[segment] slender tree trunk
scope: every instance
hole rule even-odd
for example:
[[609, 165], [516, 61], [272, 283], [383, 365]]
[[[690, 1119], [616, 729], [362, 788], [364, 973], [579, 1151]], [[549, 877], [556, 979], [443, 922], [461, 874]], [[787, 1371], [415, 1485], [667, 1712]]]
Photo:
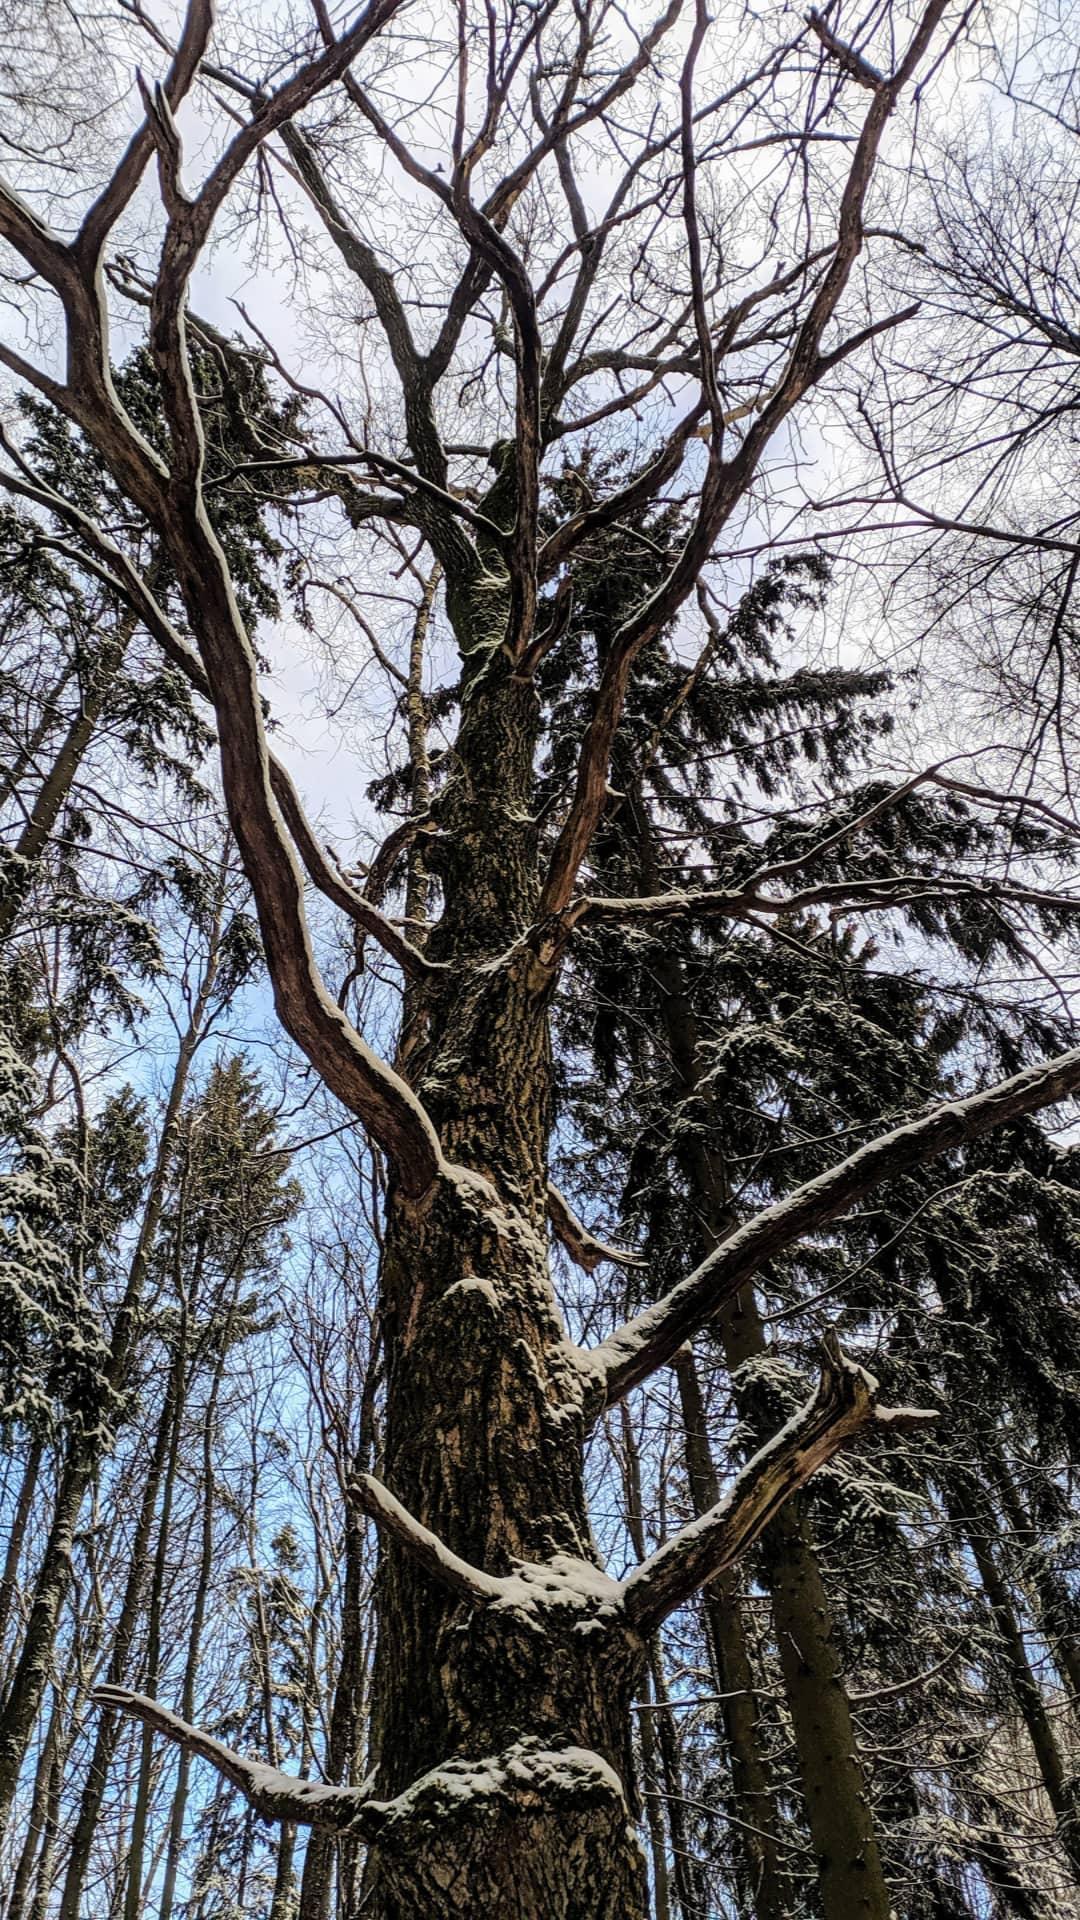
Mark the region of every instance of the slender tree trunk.
[[39, 1473], [44, 1451], [44, 1441], [35, 1438], [31, 1444], [24, 1468], [6, 1547], [2, 1574], [0, 1574], [0, 1650], [4, 1645], [13, 1602], [18, 1589], [18, 1572], [24, 1538], [37, 1486]]
[[[72, 1548], [84, 1497], [97, 1465], [101, 1446], [97, 1431], [86, 1437], [71, 1438], [61, 1459], [59, 1481], [49, 1535], [35, 1582], [34, 1596], [20, 1651], [0, 1716], [0, 1839], [5, 1833], [22, 1766], [47, 1683], [59, 1617], [70, 1584]], [[108, 1388], [115, 1394], [125, 1386], [136, 1326], [136, 1315], [161, 1217], [174, 1138], [192, 1064], [201, 1039], [218, 972], [220, 917], [211, 939], [205, 971], [176, 1058], [141, 1225], [112, 1332], [108, 1368]]]
[[[426, 580], [413, 623], [405, 700], [412, 814], [420, 819], [430, 814], [432, 799], [432, 784], [426, 707], [423, 686], [427, 637], [442, 570], [436, 562]], [[428, 937], [431, 900], [431, 878], [424, 850], [425, 830], [417, 830], [408, 848], [405, 893], [405, 923], [410, 939], [423, 950]], [[424, 994], [407, 985], [403, 1005], [397, 1065], [400, 1071], [407, 1072], [409, 1058], [423, 1042], [426, 1032], [427, 1011]]]
[[62, 1731], [58, 1730], [49, 1771], [41, 1850], [38, 1860], [34, 1895], [27, 1920], [46, 1920], [55, 1874], [55, 1859], [60, 1828], [62, 1793], [68, 1746]]
[[[757, 1920], [784, 1920], [790, 1909], [780, 1859], [776, 1802], [762, 1753], [755, 1679], [743, 1622], [739, 1584], [736, 1575], [726, 1575], [706, 1586], [702, 1594], [704, 1618], [732, 1771], [732, 1810], [738, 1829], [738, 1848], [743, 1862], [744, 1895]], [[704, 1403], [693, 1351], [685, 1347], [674, 1362], [682, 1416], [688, 1481], [695, 1515], [706, 1513], [720, 1498], [719, 1483], [708, 1442]]]
[[1030, 1564], [1030, 1585], [1038, 1606], [1040, 1630], [1050, 1648], [1056, 1667], [1070, 1691], [1074, 1716], [1080, 1716], [1080, 1631], [1077, 1624], [1078, 1608], [1066, 1585], [1049, 1561], [1042, 1547], [1038, 1529], [1025, 1509], [1014, 1481], [1004, 1460], [998, 1456], [993, 1462], [993, 1472], [1006, 1518]]
[[[346, 1515], [344, 1547], [345, 1568], [342, 1595], [341, 1640], [339, 1665], [331, 1709], [325, 1777], [336, 1785], [348, 1781], [356, 1760], [361, 1732], [363, 1641], [361, 1606], [363, 1583], [363, 1534], [355, 1511]], [[313, 1830], [308, 1841], [302, 1878], [298, 1920], [329, 1920], [336, 1850], [340, 1847], [339, 1876], [350, 1880], [344, 1842], [338, 1844], [326, 1830]], [[345, 1889], [351, 1905], [351, 1887]]]
[[664, 1794], [672, 1845], [673, 1877], [681, 1920], [708, 1920], [700, 1864], [695, 1855], [688, 1830], [685, 1785], [679, 1743], [664, 1673], [662, 1650], [659, 1635], [654, 1635], [649, 1648], [649, 1667], [658, 1708], [656, 1734], [664, 1783]]
[[[660, 1782], [661, 1778], [657, 1734], [652, 1712], [647, 1710], [640, 1714], [640, 1741], [642, 1752], [646, 1822], [648, 1827], [652, 1862], [653, 1895], [655, 1920], [670, 1920], [671, 1913], [666, 1838]], [[646, 1709], [652, 1705], [651, 1674], [643, 1702]]]
[[822, 1908], [827, 1920], [890, 1920], [891, 1909], [845, 1686], [833, 1612], [804, 1512], [784, 1509], [763, 1536], [765, 1576], [770, 1595], [787, 1701], [795, 1734], [800, 1774], [816, 1862]]
[[1005, 1909], [1019, 1920], [1043, 1920], [1043, 1902], [1041, 1893], [1036, 1892], [1022, 1877], [1010, 1839], [998, 1830], [990, 1830], [980, 1834], [971, 1841], [969, 1852], [985, 1879]]
[[243, 1817], [241, 1850], [237, 1875], [236, 1900], [238, 1912], [244, 1913], [246, 1906], [247, 1884], [254, 1839], [254, 1814], [250, 1809], [246, 1809]]
[[[162, 1501], [148, 1604], [147, 1649], [142, 1691], [155, 1697], [160, 1676], [162, 1629], [166, 1565], [185, 1396], [185, 1379], [187, 1368], [187, 1306], [182, 1313], [169, 1379], [163, 1421], [169, 1438], [162, 1485]], [[154, 1758], [154, 1742], [150, 1730], [144, 1728], [128, 1859], [128, 1878], [123, 1920], [139, 1920], [143, 1898], [143, 1873]], [[178, 1250], [183, 1236], [177, 1231]]]
[[[525, 949], [494, 970], [475, 963], [506, 953], [534, 916], [537, 860], [531, 805], [537, 698], [531, 686], [513, 684], [507, 662], [484, 648], [470, 661], [455, 755], [460, 774], [441, 798], [437, 857], [447, 905], [427, 951], [452, 964], [429, 993], [426, 1037], [409, 1064], [447, 1155], [490, 1181], [515, 1220], [501, 1230], [474, 1182], [443, 1181], [419, 1207], [395, 1191], [389, 1200], [381, 1281], [386, 1364], [385, 1479], [398, 1498], [455, 1551], [482, 1569], [505, 1574], [518, 1561], [596, 1563], [582, 1472], [584, 1414], [578, 1385], [566, 1367], [563, 1330], [551, 1286], [545, 1225], [552, 1084], [544, 978]], [[639, 1920], [646, 1906], [643, 1862], [631, 1821], [630, 1707], [643, 1653], [624, 1633], [578, 1634], [572, 1609], [543, 1606], [543, 1627], [513, 1609], [470, 1609], [433, 1582], [410, 1554], [382, 1542], [372, 1734], [379, 1796], [406, 1798], [369, 1853], [362, 1906], [365, 1920], [456, 1920], [463, 1912], [507, 1920]]]
[[1022, 1629], [1006, 1582], [998, 1566], [988, 1539], [963, 1513], [963, 1502], [948, 1494], [947, 1501], [952, 1519], [962, 1525], [984, 1590], [991, 1607], [1013, 1693], [1034, 1754], [1046, 1795], [1054, 1814], [1062, 1850], [1074, 1878], [1080, 1883], [1080, 1786], [1060, 1747], [1040, 1687], [1029, 1662]]
[[[125, 1681], [149, 1567], [149, 1544], [172, 1423], [168, 1393], [164, 1395], [146, 1468], [122, 1603], [114, 1633], [106, 1677], [110, 1684], [121, 1684]], [[117, 1715], [104, 1710], [98, 1719], [93, 1749], [71, 1839], [58, 1920], [78, 1920], [80, 1902], [113, 1759], [123, 1723]]]
[[55, 1693], [46, 1731], [35, 1771], [33, 1790], [25, 1834], [4, 1911], [4, 1920], [24, 1920], [36, 1859], [46, 1826], [54, 1759], [58, 1743], [61, 1711], [59, 1694]]
[[[687, 1830], [681, 1761], [671, 1713], [664, 1710], [668, 1703], [660, 1635], [652, 1635], [648, 1646], [648, 1670], [658, 1711], [654, 1721], [653, 1738], [663, 1780], [663, 1803], [671, 1835], [672, 1863], [671, 1876], [682, 1920], [698, 1920], [703, 1911], [699, 1878]], [[638, 1562], [644, 1561], [648, 1553], [643, 1520], [643, 1498], [640, 1455], [626, 1403], [620, 1405], [623, 1468], [627, 1526]]]
[[[832, 1611], [800, 1503], [795, 1498], [763, 1534], [763, 1565], [772, 1607], [825, 1920], [889, 1920], [891, 1908], [845, 1688]], [[764, 1904], [755, 1909], [761, 1917], [788, 1911], [780, 1871], [774, 1802], [767, 1792], [754, 1716], [745, 1708], [728, 1722], [740, 1778], [749, 1791], [738, 1812], [750, 1878]], [[665, 952], [655, 962], [672, 1062], [684, 1090], [694, 1092], [701, 1078], [696, 1021], [681, 967], [675, 957]], [[719, 1155], [697, 1134], [684, 1148], [684, 1165], [698, 1195], [703, 1257], [720, 1244], [734, 1225], [725, 1169]], [[717, 1319], [718, 1334], [738, 1393], [738, 1370], [767, 1349], [754, 1291], [749, 1286]], [[656, 870], [647, 813], [639, 788], [630, 798], [641, 848], [643, 892], [656, 890]], [[721, 1691], [741, 1693], [727, 1678], [749, 1677], [749, 1660], [734, 1647], [735, 1659]], [[687, 1432], [703, 1432], [703, 1409], [691, 1390]], [[743, 1404], [739, 1412], [754, 1425], [755, 1409]]]
[[48, 736], [57, 724], [56, 708], [65, 690], [77, 672], [77, 663], [72, 659], [61, 673], [50, 694], [42, 704], [39, 720], [29, 739], [0, 778], [0, 802], [6, 802], [34, 766]]
[[137, 624], [134, 614], [125, 614], [114, 637], [108, 641], [93, 664], [79, 707], [60, 744], [13, 850], [18, 865], [0, 900], [0, 941], [10, 937], [23, 901], [32, 867], [44, 851], [80, 768]]
[[[199, 1660], [213, 1566], [216, 1483], [213, 1459], [214, 1431], [218, 1400], [226, 1363], [233, 1313], [229, 1310], [209, 1390], [202, 1431], [203, 1487], [199, 1564], [181, 1693], [180, 1714], [190, 1722], [194, 1717]], [[190, 1752], [181, 1749], [171, 1812], [159, 1920], [171, 1920], [176, 1890], [190, 1782]], [[78, 1920], [75, 1910], [70, 1915], [61, 1910], [60, 1920]]]

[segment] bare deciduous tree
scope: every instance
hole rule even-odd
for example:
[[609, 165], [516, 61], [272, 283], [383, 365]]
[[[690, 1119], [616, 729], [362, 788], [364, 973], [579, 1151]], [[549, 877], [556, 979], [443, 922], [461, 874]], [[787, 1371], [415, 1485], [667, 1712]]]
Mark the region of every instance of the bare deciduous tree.
[[[965, 21], [942, 0], [846, 29], [841, 12], [719, 22], [678, 0], [636, 27], [604, 0], [430, 11], [372, 0], [342, 29], [319, 0], [309, 29], [247, 64], [205, 0], [191, 0], [175, 49], [145, 20], [163, 79], [140, 79], [142, 113], [111, 174], [69, 231], [67, 205], [0, 190], [0, 232], [63, 335], [59, 362], [0, 343], [0, 362], [75, 422], [154, 541], [182, 613], [89, 510], [45, 482], [9, 436], [3, 484], [68, 539], [213, 708], [228, 817], [254, 898], [279, 1019], [327, 1089], [364, 1126], [389, 1168], [379, 1301], [386, 1373], [382, 1476], [357, 1475], [350, 1495], [381, 1533], [370, 1784], [302, 1782], [237, 1752], [148, 1697], [105, 1684], [99, 1703], [127, 1711], [220, 1771], [264, 1818], [368, 1842], [362, 1910], [384, 1916], [482, 1914], [625, 1920], [646, 1910], [645, 1871], [631, 1821], [630, 1701], [662, 1620], [737, 1562], [797, 1488], [847, 1443], [926, 1418], [880, 1406], [876, 1381], [831, 1341], [818, 1392], [752, 1457], [717, 1503], [617, 1581], [599, 1569], [585, 1496], [584, 1445], [597, 1417], [668, 1363], [763, 1267], [894, 1178], [1080, 1089], [1080, 1048], [894, 1126], [718, 1240], [692, 1273], [594, 1344], [568, 1340], [552, 1286], [547, 1224], [585, 1267], [607, 1257], [549, 1185], [555, 1095], [548, 1012], [566, 952], [585, 925], [717, 919], [766, 925], [808, 909], [885, 912], [926, 892], [922, 874], [815, 873], [918, 785], [903, 781], [865, 813], [734, 887], [615, 899], [589, 888], [590, 848], [610, 806], [613, 751], [638, 663], [706, 589], [724, 531], [753, 513], [765, 463], [814, 389], [912, 309], [847, 319], [882, 145]], [[284, 505], [311, 490], [422, 567], [427, 613], [439, 579], [460, 668], [459, 722], [436, 793], [423, 775], [422, 715], [413, 741], [416, 813], [407, 826], [440, 893], [428, 924], [428, 887], [416, 884], [404, 929], [326, 853], [268, 740], [258, 664], [210, 512], [203, 416], [192, 369], [191, 287], [209, 243], [254, 181], [262, 214], [284, 195], [281, 218], [360, 307], [361, 374], [376, 360], [389, 397], [366, 411], [297, 377], [284, 350], [264, 346], [306, 407], [291, 441], [258, 435], [222, 485], [273, 475]], [[537, 816], [533, 770], [549, 726], [535, 679], [571, 617], [577, 573], [604, 536], [677, 499], [687, 530], [598, 656], [591, 708], [557, 804]], [[390, 1065], [354, 1026], [321, 977], [305, 915], [305, 886], [319, 891], [398, 966], [408, 989], [408, 1043]], [[110, 302], [144, 320], [166, 427], [154, 445], [119, 401], [110, 361]], [[425, 225], [431, 261], [402, 269], [357, 190], [363, 169], [401, 204], [403, 233]], [[942, 897], [1067, 908], [1048, 891], [941, 871], [932, 883]], [[155, 266], [143, 275], [114, 258], [125, 218], [137, 200], [161, 230]], [[210, 162], [196, 186], [180, 126], [193, 101], [212, 122]], [[597, 477], [582, 456], [601, 424], [624, 464]], [[379, 644], [362, 579], [347, 588]]]

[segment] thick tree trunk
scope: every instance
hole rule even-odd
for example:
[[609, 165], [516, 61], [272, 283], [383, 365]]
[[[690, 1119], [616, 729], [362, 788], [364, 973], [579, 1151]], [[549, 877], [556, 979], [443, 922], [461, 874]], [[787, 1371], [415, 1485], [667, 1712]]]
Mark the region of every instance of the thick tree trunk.
[[[494, 1573], [560, 1556], [583, 1572], [597, 1563], [584, 1497], [582, 1402], [550, 1283], [545, 1226], [551, 1075], [544, 993], [524, 952], [492, 971], [474, 964], [506, 953], [535, 908], [535, 843], [530, 810], [536, 697], [495, 658], [468, 691], [456, 748], [459, 774], [445, 795], [438, 855], [447, 904], [427, 951], [452, 965], [430, 1000], [426, 1037], [415, 1058], [415, 1082], [449, 1157], [492, 1183], [503, 1206], [497, 1214], [478, 1184], [442, 1182], [422, 1207], [395, 1193], [388, 1208], [382, 1280], [386, 1373], [385, 1478], [394, 1494], [459, 1555]], [[379, 1627], [372, 1733], [379, 1797], [404, 1796], [369, 1856], [363, 1902], [364, 1920], [457, 1920], [463, 1912], [503, 1920], [633, 1920], [645, 1912], [644, 1864], [631, 1819], [630, 1703], [642, 1653], [623, 1632], [608, 1632], [577, 1603], [473, 1611], [451, 1596], [398, 1547], [384, 1544], [378, 1584]]]

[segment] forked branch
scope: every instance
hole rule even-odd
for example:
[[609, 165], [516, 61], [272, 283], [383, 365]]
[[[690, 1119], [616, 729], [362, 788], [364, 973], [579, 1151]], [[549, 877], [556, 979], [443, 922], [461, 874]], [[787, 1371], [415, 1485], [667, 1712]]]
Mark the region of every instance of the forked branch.
[[[874, 93], [856, 144], [840, 203], [832, 258], [794, 340], [784, 371], [734, 454], [721, 460], [717, 437], [713, 436], [695, 524], [667, 577], [624, 623], [610, 648], [578, 760], [573, 798], [553, 851], [540, 902], [541, 917], [558, 914], [570, 903], [577, 878], [605, 806], [612, 746], [621, 718], [634, 662], [642, 647], [664, 630], [694, 588], [723, 527], [750, 486], [763, 453], [780, 426], [830, 363], [821, 347], [864, 242], [863, 211], [885, 129], [907, 83], [926, 52], [947, 6], [947, 0], [929, 0], [899, 67]], [[703, 416], [709, 404], [704, 396], [692, 413]]]

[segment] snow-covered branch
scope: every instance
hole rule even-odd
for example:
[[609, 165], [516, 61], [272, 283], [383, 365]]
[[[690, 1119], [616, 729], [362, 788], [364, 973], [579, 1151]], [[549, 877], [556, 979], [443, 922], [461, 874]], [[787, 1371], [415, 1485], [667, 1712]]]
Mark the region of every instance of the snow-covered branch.
[[821, 906], [834, 913], [879, 911], [925, 901], [983, 901], [996, 905], [1028, 906], [1058, 912], [1080, 910], [1076, 895], [1004, 881], [974, 880], [962, 875], [914, 872], [888, 873], [875, 878], [826, 881], [783, 896], [762, 892], [757, 881], [738, 889], [686, 889], [657, 895], [621, 896], [588, 896], [576, 901], [563, 920], [570, 928], [595, 921], [671, 921], [690, 924], [711, 919], [749, 919], [799, 914]]
[[1080, 1091], [1080, 1048], [1075, 1048], [966, 1098], [938, 1105], [927, 1114], [890, 1130], [749, 1220], [666, 1295], [581, 1358], [601, 1388], [599, 1405], [611, 1404], [673, 1357], [679, 1346], [722, 1308], [763, 1266], [807, 1234], [833, 1221], [876, 1187], [1003, 1124], [1053, 1105]]
[[304, 1780], [245, 1757], [145, 1695], [111, 1684], [102, 1684], [93, 1689], [93, 1703], [132, 1716], [192, 1754], [207, 1760], [220, 1774], [236, 1786], [258, 1813], [268, 1821], [326, 1828], [340, 1834], [348, 1832], [363, 1838], [372, 1838], [385, 1819], [387, 1804], [366, 1799], [357, 1789]]
[[352, 1490], [358, 1503], [379, 1528], [393, 1536], [435, 1579], [474, 1605], [486, 1604], [504, 1597], [506, 1582], [475, 1567], [460, 1557], [409, 1512], [381, 1482], [370, 1474], [362, 1474], [352, 1482]]
[[881, 1408], [877, 1402], [878, 1384], [873, 1376], [842, 1352], [834, 1336], [827, 1341], [823, 1374], [815, 1395], [747, 1463], [724, 1498], [664, 1544], [628, 1577], [623, 1590], [626, 1614], [640, 1631], [647, 1633], [700, 1588], [739, 1559], [794, 1492], [851, 1439], [869, 1426], [901, 1427], [929, 1424], [938, 1417], [930, 1410]]
[[562, 1193], [550, 1181], [547, 1190], [547, 1210], [549, 1222], [556, 1236], [575, 1263], [587, 1273], [592, 1273], [601, 1263], [608, 1262], [626, 1268], [643, 1268], [647, 1263], [645, 1257], [630, 1250], [613, 1247], [597, 1239], [577, 1216]]

